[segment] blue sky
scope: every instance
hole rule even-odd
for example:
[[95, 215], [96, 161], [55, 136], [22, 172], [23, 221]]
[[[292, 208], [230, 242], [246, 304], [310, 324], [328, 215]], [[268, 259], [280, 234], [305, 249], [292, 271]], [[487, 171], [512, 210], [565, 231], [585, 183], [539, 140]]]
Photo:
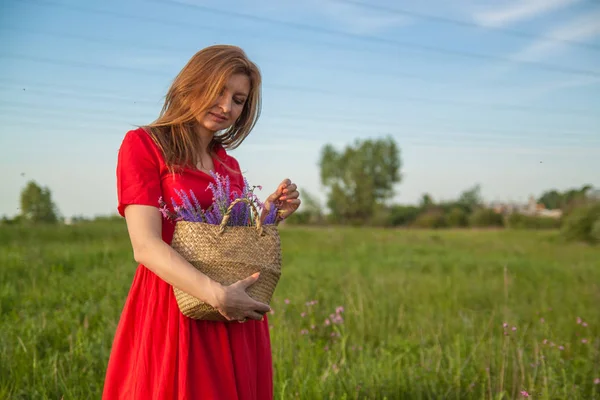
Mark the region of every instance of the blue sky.
[[487, 201], [523, 201], [550, 188], [564, 189], [589, 184], [600, 187], [600, 8], [593, 0], [568, 0], [412, 2], [341, 0], [207, 2], [202, 0], [147, 0], [88, 2], [69, 0], [7, 0], [1, 5], [0, 32], [3, 46], [0, 52], [0, 164], [3, 174], [0, 215], [18, 214], [19, 193], [29, 178], [50, 189], [62, 215], [104, 215], [116, 212], [115, 170], [117, 150], [126, 131], [155, 119], [170, 81], [197, 50], [214, 43], [239, 44], [260, 67], [264, 78], [262, 117], [256, 129], [234, 154], [251, 183], [263, 185], [265, 197], [286, 176], [307, 191], [324, 201], [317, 162], [321, 148], [328, 142], [340, 148], [357, 140], [392, 135], [401, 149], [403, 181], [397, 186], [397, 203], [416, 203], [425, 191], [438, 200], [451, 199], [478, 182]]

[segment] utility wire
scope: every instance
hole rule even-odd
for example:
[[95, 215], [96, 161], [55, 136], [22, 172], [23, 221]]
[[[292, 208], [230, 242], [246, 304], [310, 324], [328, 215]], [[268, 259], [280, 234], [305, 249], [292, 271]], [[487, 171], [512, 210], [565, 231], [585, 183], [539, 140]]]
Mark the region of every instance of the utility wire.
[[363, 1], [355, 0], [330, 0], [338, 3], [351, 5], [392, 14], [396, 14], [410, 17], [444, 24], [470, 28], [483, 29], [495, 31], [511, 36], [560, 43], [592, 50], [600, 51], [600, 46], [593, 44], [551, 36], [535, 34], [523, 31], [505, 28], [486, 26], [473, 22], [426, 14], [396, 7], [389, 7], [367, 3]]
[[[0, 26], [0, 30], [4, 30], [48, 37], [64, 38], [92, 43], [107, 44], [121, 48], [128, 48], [138, 50], [143, 49], [145, 50], [156, 51], [181, 52], [187, 55], [192, 49], [188, 48], [167, 46], [154, 44], [134, 43], [121, 40], [115, 40], [72, 33], [41, 30], [23, 29], [19, 27], [4, 25], [6, 26]], [[398, 71], [377, 71], [352, 68], [348, 68], [347, 64], [341, 65], [323, 65], [311, 61], [310, 66], [310, 70], [318, 70], [330, 73], [334, 71], [360, 75], [366, 75], [375, 74], [380, 77], [384, 76], [396, 79], [400, 78], [406, 80], [422, 81], [431, 84], [433, 83], [440, 86], [445, 85], [452, 86], [453, 82], [449, 80], [434, 80], [433, 76], [420, 75], [414, 72]], [[266, 57], [261, 57], [261, 61], [279, 64], [283, 66], [296, 67], [300, 65], [298, 62]], [[502, 83], [502, 88], [512, 88], [523, 89], [523, 84], [509, 83]], [[323, 43], [318, 44], [329, 48], [333, 45]]]
[[[594, 110], [570, 109], [537, 107], [514, 104], [502, 103], [484, 103], [463, 101], [447, 99], [440, 99], [417, 96], [409, 96], [395, 95], [393, 99], [385, 98], [365, 93], [358, 93], [348, 92], [340, 93], [338, 91], [289, 85], [275, 84], [265, 84], [264, 88], [284, 91], [285, 92], [297, 92], [318, 94], [345, 98], [350, 97], [361, 99], [380, 101], [384, 101], [390, 103], [401, 102], [416, 103], [436, 103], [459, 107], [476, 108], [478, 107], [502, 110], [508, 110], [524, 112], [531, 112], [553, 114], [567, 114], [592, 117], [597, 117], [598, 113]], [[124, 70], [128, 72], [141, 72], [153, 74], [167, 75], [168, 74], [158, 71], [141, 70], [136, 68], [120, 67], [81, 62], [74, 62], [14, 54], [4, 54], [0, 53], [0, 58], [23, 58], [41, 62], [52, 63], [56, 63], [60, 65], [69, 65], [88, 69], [93, 68]], [[124, 100], [114, 95], [106, 95], [95, 93], [89, 93], [82, 90], [81, 93], [68, 93], [41, 89], [43, 88], [33, 88], [29, 89], [35, 91], [49, 93], [56, 95], [90, 98], [96, 98], [108, 100]]]
[[[56, 109], [57, 103], [42, 105], [34, 103], [11, 100], [0, 100], [0, 110], [8, 108], [31, 110], [42, 112], [64, 112], [72, 114], [95, 115], [105, 115], [124, 119], [129, 117], [138, 120], [154, 119], [157, 114], [148, 112], [141, 114], [133, 113], [141, 110], [137, 109], [124, 113], [120, 98], [110, 102], [117, 108], [112, 109], [93, 107], [72, 107]], [[429, 125], [392, 122], [380, 122], [352, 116], [329, 113], [329, 115], [312, 115], [276, 112], [272, 115], [263, 112], [263, 116], [259, 124], [273, 120], [291, 121], [297, 126], [303, 123], [348, 123], [355, 125], [379, 126], [391, 129], [404, 129], [409, 127], [427, 128]], [[428, 115], [427, 122], [437, 122], [443, 125], [434, 125], [435, 129], [446, 129], [458, 131], [497, 133], [503, 136], [521, 135], [542, 135], [546, 137], [559, 136], [572, 136], [585, 137], [598, 136], [598, 132], [572, 130], [561, 132], [557, 132], [550, 130], [505, 129], [494, 127], [466, 127], [457, 125], [455, 120], [434, 115]], [[16, 84], [17, 88], [34, 86], [38, 83], [29, 83], [27, 84]], [[78, 87], [79, 92], [89, 92], [95, 90], [90, 88]], [[156, 105], [156, 102], [141, 100], [137, 103]], [[71, 97], [71, 93], [65, 93], [55, 97]], [[60, 87], [57, 85], [45, 85], [49, 88]], [[74, 95], [77, 99], [85, 96]], [[130, 107], [133, 103], [127, 102]], [[52, 93], [45, 91], [41, 93]]]
[[[114, 40], [77, 34], [53, 31], [24, 29], [18, 27], [8, 26], [1, 26], [0, 30], [5, 30], [37, 35], [45, 37], [53, 37], [80, 40], [85, 42], [106, 44], [138, 50], [142, 49], [154, 51], [160, 51], [179, 52], [187, 54], [192, 50], [190, 49], [152, 44], [134, 43], [121, 40]], [[332, 70], [356, 74], [371, 74], [375, 73], [379, 76], [388, 76], [394, 78], [404, 78], [418, 80], [432, 83], [432, 77], [419, 75], [415, 73], [399, 71], [391, 72], [373, 71], [361, 70], [353, 68], [348, 68], [347, 65], [341, 66], [334, 65], [332, 66], [321, 65], [311, 61], [310, 69], [332, 72]], [[275, 63], [286, 66], [295, 67], [300, 65], [296, 62], [286, 62], [285, 60], [270, 58], [261, 58], [262, 61]], [[451, 82], [435, 82], [441, 84], [451, 84]], [[515, 85], [514, 87], [522, 88], [522, 85]], [[324, 43], [319, 43], [319, 45], [324, 45]], [[324, 46], [332, 46], [326, 44]]]
[[[302, 31], [310, 31], [316, 33], [346, 38], [371, 43], [377, 43], [394, 47], [407, 48], [428, 53], [441, 54], [478, 60], [513, 63], [532, 66], [539, 69], [568, 74], [600, 77], [600, 71], [580, 69], [535, 61], [522, 60], [488, 54], [476, 53], [450, 49], [440, 47], [367, 35], [360, 35], [332, 29], [285, 21], [238, 12], [228, 11], [195, 4], [186, 4], [173, 0], [148, 0], [146, 1], [160, 3], [199, 10], [204, 12], [249, 20], [257, 22], [286, 27]], [[165, 21], [164, 19], [143, 17], [85, 7], [46, 0], [20, 0], [34, 4], [48, 5], [76, 10], [86, 13], [96, 13], [149, 22], [153, 22], [176, 27], [190, 26], [199, 29], [208, 29], [195, 24], [186, 24], [182, 22]], [[288, 41], [297, 41], [297, 38], [288, 38]], [[236, 31], [248, 34], [251, 32], [238, 30]], [[228, 27], [227, 31], [230, 32], [236, 29]]]
[[[126, 126], [104, 124], [101, 126], [97, 123], [90, 121], [70, 121], [62, 125], [55, 125], [49, 126], [47, 121], [40, 121], [29, 120], [25, 121], [3, 121], [3, 128], [7, 130], [12, 128], [37, 127], [43, 128], [45, 132], [56, 132], [60, 134], [74, 133], [83, 140], [84, 135], [99, 136], [106, 138], [118, 139], [128, 129], [136, 129], [135, 125]], [[460, 136], [455, 135], [438, 137], [427, 137], [426, 135], [400, 136], [398, 132], [393, 133], [379, 132], [383, 134], [393, 135], [403, 146], [408, 145], [412, 145], [428, 147], [446, 147], [459, 144], [461, 148], [491, 148], [501, 150], [503, 146], [515, 147], [526, 146], [526, 144], [503, 140], [498, 140], [505, 138], [497, 137], [481, 137], [485, 140], [463, 140], [469, 137], [464, 135]], [[549, 149], [564, 150], [568, 150], [572, 147], [580, 149], [582, 144], [579, 142], [568, 142], [556, 143], [544, 142], [544, 146], [538, 146], [541, 151]], [[28, 130], [25, 132], [19, 131], [21, 137], [31, 134], [37, 134], [37, 131]], [[595, 151], [587, 141], [585, 151]], [[323, 143], [319, 143], [314, 146], [322, 147]], [[267, 147], [272, 143], [266, 143]]]
[[168, 4], [184, 8], [195, 9], [209, 13], [222, 15], [291, 28], [304, 31], [310, 31], [318, 33], [337, 36], [374, 43], [379, 43], [399, 47], [410, 48], [427, 52], [483, 60], [521, 64], [527, 65], [541, 69], [550, 71], [582, 75], [600, 77], [600, 71], [585, 70], [577, 69], [535, 61], [523, 60], [495, 55], [463, 51], [405, 41], [390, 39], [368, 35], [361, 35], [342, 31], [275, 19], [238, 12], [226, 11], [196, 4], [182, 3], [175, 0], [148, 0], [146, 1]]
[[[360, 125], [366, 125], [371, 130], [397, 134], [401, 132], [409, 132], [415, 129], [420, 129], [419, 136], [427, 135], [422, 130], [433, 130], [440, 135], [456, 138], [458, 133], [464, 137], [485, 138], [528, 138], [528, 135], [543, 135], [545, 141], [572, 139], [594, 139], [591, 135], [597, 136], [592, 132], [587, 133], [569, 131], [565, 132], [515, 130], [491, 128], [464, 127], [448, 124], [434, 126], [425, 124], [413, 123], [380, 123], [362, 120], [358, 118], [333, 116], [329, 117], [310, 116], [279, 113], [272, 117], [266, 116], [259, 122], [259, 126], [269, 126], [301, 128], [302, 125], [316, 126], [320, 123], [331, 124], [350, 123], [350, 125], [339, 127], [343, 130], [354, 130], [365, 131], [365, 127]], [[29, 116], [27, 122], [35, 121], [42, 114], [58, 116], [68, 115], [64, 123], [78, 122], [78, 116], [87, 121], [91, 119], [99, 121], [112, 122], [122, 122], [127, 119], [148, 120], [150, 115], [143, 116], [131, 112], [126, 118], [123, 114], [119, 115], [112, 110], [89, 108], [74, 108], [70, 107], [54, 108], [26, 102], [0, 101], [0, 112], [7, 112], [9, 117], [14, 117], [20, 112]], [[402, 133], [402, 137], [410, 137], [412, 133]], [[284, 123], [277, 123], [272, 121], [283, 121]]]

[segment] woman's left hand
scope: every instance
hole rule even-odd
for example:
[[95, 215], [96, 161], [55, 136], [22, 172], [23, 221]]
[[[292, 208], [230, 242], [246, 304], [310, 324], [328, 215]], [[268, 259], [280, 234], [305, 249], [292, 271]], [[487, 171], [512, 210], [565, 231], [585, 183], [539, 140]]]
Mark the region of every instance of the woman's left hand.
[[265, 200], [265, 210], [267, 214], [273, 204], [281, 211], [280, 218], [286, 218], [298, 209], [301, 203], [296, 184], [292, 183], [290, 179], [286, 179], [281, 182], [276, 191]]

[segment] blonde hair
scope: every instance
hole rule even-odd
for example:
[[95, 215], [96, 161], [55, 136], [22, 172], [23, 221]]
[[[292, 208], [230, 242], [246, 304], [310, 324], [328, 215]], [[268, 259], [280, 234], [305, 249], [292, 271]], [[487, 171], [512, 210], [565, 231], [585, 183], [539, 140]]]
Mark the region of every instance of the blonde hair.
[[212, 156], [217, 157], [215, 148], [218, 143], [225, 149], [235, 149], [241, 144], [255, 126], [260, 114], [261, 106], [261, 83], [262, 79], [259, 69], [247, 56], [241, 48], [229, 45], [214, 45], [201, 50], [194, 55], [175, 78], [165, 97], [165, 102], [158, 118], [152, 123], [147, 125], [146, 129], [163, 152], [166, 165], [172, 170], [176, 167], [194, 166], [199, 162], [200, 146], [194, 126], [198, 124], [197, 117], [212, 106], [220, 94], [230, 76], [236, 74], [246, 74], [250, 81], [250, 91], [243, 109], [238, 119], [226, 131], [216, 132], [206, 151]]

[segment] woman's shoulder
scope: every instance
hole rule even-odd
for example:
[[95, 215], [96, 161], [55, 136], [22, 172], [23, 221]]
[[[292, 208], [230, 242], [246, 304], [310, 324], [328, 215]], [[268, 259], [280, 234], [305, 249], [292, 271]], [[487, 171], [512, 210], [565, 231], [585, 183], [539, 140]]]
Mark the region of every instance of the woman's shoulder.
[[162, 167], [164, 160], [160, 149], [153, 139], [148, 131], [143, 126], [127, 131], [123, 137], [119, 149], [119, 156], [120, 160], [146, 160], [145, 162], [153, 164], [157, 166]]
[[144, 127], [139, 127], [127, 131], [122, 139], [121, 148], [144, 152], [150, 152], [156, 154], [160, 154], [160, 150], [158, 146], [150, 134], [148, 130]]
[[142, 145], [150, 145], [155, 144], [148, 130], [144, 127], [137, 127], [126, 132], [122, 140], [123, 144]]

